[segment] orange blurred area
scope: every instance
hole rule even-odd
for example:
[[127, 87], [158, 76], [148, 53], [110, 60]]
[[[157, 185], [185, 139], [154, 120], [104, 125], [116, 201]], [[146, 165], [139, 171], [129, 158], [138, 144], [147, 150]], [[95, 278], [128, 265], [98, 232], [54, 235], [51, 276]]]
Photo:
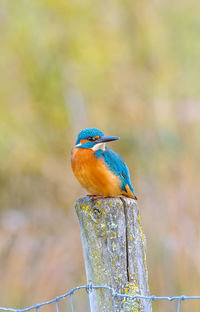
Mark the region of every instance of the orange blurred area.
[[[21, 0], [2, 0], [0, 4], [0, 32], [1, 38], [0, 61], [0, 254], [0, 305], [23, 307], [55, 297], [78, 285], [86, 283], [79, 229], [74, 209], [76, 199], [86, 194], [72, 174], [70, 163], [70, 152], [79, 131], [86, 127], [98, 127], [108, 135], [120, 136], [120, 141], [108, 145], [122, 156], [130, 169], [132, 182], [138, 198], [144, 232], [147, 238], [147, 254], [150, 290], [152, 294], [170, 296], [183, 294], [188, 295], [200, 295], [200, 229], [199, 225], [200, 215], [200, 101], [199, 78], [200, 27], [199, 16], [200, 4], [197, 0], [170, 1], [162, 0], [111, 1]], [[155, 303], [155, 311], [169, 311], [169, 303], [163, 305]], [[199, 311], [193, 302], [192, 311]]]

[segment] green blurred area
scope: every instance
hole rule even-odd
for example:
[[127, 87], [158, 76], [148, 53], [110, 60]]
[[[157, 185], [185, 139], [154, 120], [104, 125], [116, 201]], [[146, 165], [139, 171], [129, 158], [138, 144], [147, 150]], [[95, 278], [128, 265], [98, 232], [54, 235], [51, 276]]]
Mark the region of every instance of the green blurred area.
[[[0, 205], [1, 209], [0, 252], [0, 303], [5, 304], [25, 305], [57, 295], [66, 290], [85, 282], [84, 269], [78, 225], [73, 208], [76, 199], [85, 194], [72, 174], [70, 164], [70, 151], [80, 130], [89, 126], [98, 127], [108, 135], [116, 135], [121, 137], [120, 141], [111, 145], [123, 158], [129, 166], [132, 179], [139, 201], [144, 230], [147, 236], [149, 279], [151, 292], [157, 295], [200, 294], [200, 255], [199, 242], [200, 194], [199, 190], [200, 178], [200, 94], [199, 83], [200, 61], [200, 21], [199, 17], [200, 3], [196, 1], [136, 0], [112, 1], [21, 0], [17, 1], [0, 0], [0, 163]], [[157, 307], [157, 311], [169, 311], [169, 307]], [[200, 311], [195, 304], [192, 311]]]

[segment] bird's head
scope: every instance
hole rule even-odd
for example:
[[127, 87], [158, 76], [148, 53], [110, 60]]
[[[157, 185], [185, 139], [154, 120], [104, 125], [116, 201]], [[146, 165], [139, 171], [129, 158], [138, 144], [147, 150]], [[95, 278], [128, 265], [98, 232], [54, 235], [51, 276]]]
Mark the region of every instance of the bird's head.
[[105, 143], [111, 141], [118, 140], [119, 138], [120, 137], [112, 136], [104, 136], [104, 133], [100, 130], [96, 128], [87, 128], [85, 129], [80, 131], [80, 132], [78, 135], [78, 136], [75, 147], [78, 148], [88, 148], [93, 150], [96, 151], [99, 149], [105, 149]]

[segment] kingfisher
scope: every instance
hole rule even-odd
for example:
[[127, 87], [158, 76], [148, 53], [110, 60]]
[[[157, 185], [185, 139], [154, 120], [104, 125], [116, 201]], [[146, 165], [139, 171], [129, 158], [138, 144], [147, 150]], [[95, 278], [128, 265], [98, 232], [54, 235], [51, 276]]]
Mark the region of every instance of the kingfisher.
[[131, 184], [129, 170], [127, 166], [120, 156], [106, 145], [107, 142], [118, 140], [120, 138], [116, 136], [104, 136], [104, 133], [100, 130], [96, 128], [87, 128], [79, 132], [74, 148], [73, 147], [71, 154], [71, 163], [73, 172], [80, 183], [90, 194], [93, 199], [109, 197], [118, 197], [122, 195], [135, 199], [137, 199], [133, 188]]

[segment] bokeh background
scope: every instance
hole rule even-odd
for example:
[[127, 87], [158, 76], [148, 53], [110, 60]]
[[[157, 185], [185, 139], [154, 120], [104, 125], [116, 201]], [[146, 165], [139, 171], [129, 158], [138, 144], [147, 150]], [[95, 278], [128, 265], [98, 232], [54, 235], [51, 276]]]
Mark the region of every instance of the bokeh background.
[[[116, 135], [121, 137], [120, 141], [110, 144], [123, 158], [129, 166], [134, 187], [139, 200], [143, 229], [146, 234], [150, 292], [157, 295], [173, 295], [180, 294], [195, 295], [200, 294], [200, 97], [200, 2], [195, 0], [152, 0], [112, 0], [108, 1], [74, 0], [0, 0], [0, 213], [0, 305], [21, 307], [54, 297], [78, 285], [86, 283], [78, 224], [74, 209], [75, 200], [86, 193], [74, 178], [70, 165], [70, 152], [79, 130], [89, 126], [98, 127], [108, 135]], [[200, 307], [191, 302], [183, 304], [183, 311], [199, 311]], [[172, 304], [155, 305], [155, 311], [172, 311]], [[78, 303], [85, 312], [79, 297]]]

